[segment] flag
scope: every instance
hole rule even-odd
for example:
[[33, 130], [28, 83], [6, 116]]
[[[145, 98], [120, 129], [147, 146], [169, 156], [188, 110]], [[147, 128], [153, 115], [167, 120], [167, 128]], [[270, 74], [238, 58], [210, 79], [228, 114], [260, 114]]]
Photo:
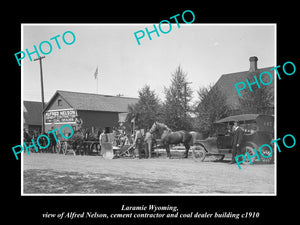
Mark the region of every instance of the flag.
[[95, 79], [97, 79], [98, 73], [98, 65], [94, 74]]

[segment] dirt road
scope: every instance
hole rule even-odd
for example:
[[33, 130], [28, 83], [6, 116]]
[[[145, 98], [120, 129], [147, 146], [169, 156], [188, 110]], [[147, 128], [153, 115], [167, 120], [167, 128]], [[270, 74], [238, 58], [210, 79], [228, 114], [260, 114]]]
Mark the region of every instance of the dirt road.
[[192, 158], [186, 159], [175, 158], [175, 159], [160, 158], [146, 159], [120, 159], [106, 160], [98, 156], [78, 156], [51, 154], [33, 153], [29, 155], [24, 154], [23, 160], [24, 178], [23, 189], [24, 187], [24, 194], [29, 194], [33, 193], [38, 194], [107, 194], [274, 194], [275, 183], [274, 178], [275, 164], [267, 165], [242, 165], [241, 171], [236, 164], [229, 164], [226, 162], [196, 162]]

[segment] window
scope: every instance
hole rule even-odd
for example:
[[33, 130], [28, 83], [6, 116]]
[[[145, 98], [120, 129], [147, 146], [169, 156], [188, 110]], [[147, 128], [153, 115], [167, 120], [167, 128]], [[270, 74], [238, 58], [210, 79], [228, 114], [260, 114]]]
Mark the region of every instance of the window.
[[258, 124], [252, 123], [248, 124], [241, 124], [241, 128], [244, 130], [244, 134], [247, 135], [251, 135], [257, 132], [259, 129], [257, 125]]
[[268, 126], [272, 127], [273, 126], [273, 122], [272, 121], [266, 122], [265, 120], [264, 125], [264, 126]]
[[57, 100], [57, 105], [60, 106], [62, 106], [62, 100], [60, 99]]

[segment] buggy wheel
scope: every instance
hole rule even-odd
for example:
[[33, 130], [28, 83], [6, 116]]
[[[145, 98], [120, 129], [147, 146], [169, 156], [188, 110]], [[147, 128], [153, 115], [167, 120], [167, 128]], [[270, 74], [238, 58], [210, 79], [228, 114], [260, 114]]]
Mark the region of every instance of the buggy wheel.
[[194, 160], [199, 161], [204, 161], [206, 154], [206, 153], [205, 149], [201, 146], [198, 145], [193, 147], [192, 155]]

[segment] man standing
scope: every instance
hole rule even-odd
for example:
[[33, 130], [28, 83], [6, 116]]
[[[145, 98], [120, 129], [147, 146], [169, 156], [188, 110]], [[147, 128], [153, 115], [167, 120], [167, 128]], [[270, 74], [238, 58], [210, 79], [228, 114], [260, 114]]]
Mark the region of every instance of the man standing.
[[139, 160], [140, 159], [142, 158], [143, 144], [143, 139], [142, 141], [143, 137], [142, 131], [141, 128], [140, 130], [138, 125], [135, 125], [136, 131], [135, 133], [134, 144], [137, 151], [135, 151], [135, 155], [138, 155]]
[[240, 146], [242, 141], [243, 135], [243, 131], [240, 126], [239, 127], [238, 121], [234, 121], [234, 124], [232, 129], [233, 133], [232, 146], [232, 159], [230, 163], [233, 164], [235, 163], [235, 156], [239, 155], [240, 153]]
[[152, 135], [149, 130], [148, 128], [147, 131], [148, 132], [146, 132], [144, 140], [146, 145], [145, 150], [145, 158], [149, 158], [147, 157], [151, 158], [152, 142]]

